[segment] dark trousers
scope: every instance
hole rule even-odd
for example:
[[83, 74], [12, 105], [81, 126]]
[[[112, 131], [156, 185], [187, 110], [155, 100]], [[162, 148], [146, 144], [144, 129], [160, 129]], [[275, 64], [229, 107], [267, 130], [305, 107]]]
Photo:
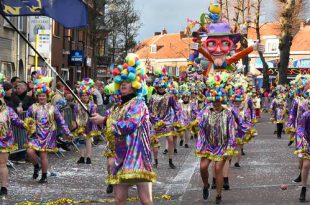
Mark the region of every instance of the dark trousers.
[[283, 129], [283, 123], [277, 123], [277, 134], [278, 138], [281, 138], [281, 136]]

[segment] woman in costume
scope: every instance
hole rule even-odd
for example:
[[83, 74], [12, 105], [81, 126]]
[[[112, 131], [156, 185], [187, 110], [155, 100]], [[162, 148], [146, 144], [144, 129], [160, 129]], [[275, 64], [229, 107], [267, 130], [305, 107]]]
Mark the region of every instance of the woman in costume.
[[[305, 202], [306, 200], [307, 183], [310, 167], [310, 102], [308, 99], [307, 105], [309, 110], [303, 114], [300, 121], [298, 125], [298, 128], [296, 134], [298, 137], [302, 139], [303, 143], [303, 147], [298, 152], [298, 153], [302, 159], [303, 163], [301, 173], [301, 183], [302, 187], [299, 199], [300, 202]], [[310, 94], [310, 88], [307, 92]]]
[[180, 86], [180, 93], [182, 97], [182, 101], [181, 99], [180, 104], [182, 115], [181, 113], [180, 119], [183, 129], [182, 127], [183, 134], [180, 141], [180, 146], [183, 146], [183, 139], [185, 139], [185, 143], [184, 146], [185, 148], [189, 148], [189, 140], [191, 136], [191, 122], [192, 124], [194, 114], [196, 111], [194, 102], [191, 101], [190, 96], [191, 98], [191, 94], [190, 87], [187, 85], [189, 84], [184, 84]]
[[[90, 121], [88, 113], [84, 110], [80, 104], [76, 104], [74, 107], [74, 122], [73, 124], [74, 130], [73, 134], [75, 138], [75, 143], [79, 146], [80, 150], [80, 157], [77, 163], [80, 164], [91, 164], [92, 146], [92, 137], [98, 136], [102, 133], [98, 130], [98, 126]], [[97, 105], [92, 101], [92, 97], [94, 93], [94, 84], [95, 84], [93, 80], [89, 78], [82, 79], [84, 80], [78, 83], [77, 92], [82, 102], [88, 111], [91, 115], [97, 112]]]
[[27, 153], [30, 157], [34, 166], [33, 179], [37, 179], [39, 175], [40, 168], [36, 152], [39, 152], [40, 157], [41, 161], [42, 175], [39, 183], [47, 183], [48, 157], [48, 152], [57, 152], [56, 144], [57, 136], [57, 126], [61, 127], [65, 135], [71, 137], [71, 133], [62, 116], [58, 109], [54, 106], [48, 102], [52, 92], [51, 91], [50, 84], [53, 78], [45, 77], [48, 73], [42, 73], [42, 75], [38, 73], [38, 78], [34, 82], [34, 87], [35, 95], [38, 101], [39, 102], [34, 104], [27, 110], [27, 116], [30, 120], [25, 121], [27, 128], [31, 134], [29, 137], [26, 145], [27, 149]]
[[284, 93], [285, 89], [284, 86], [280, 85], [279, 84], [276, 88], [277, 97], [271, 102], [270, 108], [272, 117], [271, 116], [271, 121], [277, 125], [277, 138], [280, 139], [281, 139], [282, 134], [284, 126], [286, 122], [287, 104], [285, 98], [286, 100], [286, 96]]
[[[113, 111], [115, 111], [115, 107], [111, 106], [113, 107], [110, 108], [106, 111], [104, 116], [107, 116], [106, 125], [103, 131], [103, 134], [106, 140], [106, 145], [105, 150], [103, 154], [107, 159], [107, 165], [108, 179], [111, 175], [113, 170], [113, 168], [115, 161], [115, 138], [112, 126], [112, 119], [116, 120], [117, 113]], [[105, 94], [109, 96], [113, 96], [115, 92], [115, 87], [114, 83], [112, 83], [105, 86], [104, 89]], [[113, 192], [113, 186], [112, 184], [108, 184], [106, 191], [109, 194]]]
[[[309, 87], [310, 83], [310, 76], [308, 75], [300, 75], [296, 76], [295, 81], [297, 83], [295, 93], [295, 97], [290, 109], [288, 123], [286, 127], [286, 132], [291, 134], [294, 136], [296, 145], [296, 149], [295, 153], [297, 154], [302, 151], [304, 146], [303, 140], [302, 136], [297, 134], [297, 131], [301, 123], [301, 118], [304, 113], [310, 110], [308, 106], [308, 103], [309, 99], [307, 95], [305, 99], [305, 94], [307, 94], [308, 93], [304, 91]], [[303, 167], [303, 163], [302, 156], [298, 156], [300, 157], [299, 166], [300, 171], [299, 176], [295, 179], [292, 182], [297, 183], [301, 182], [301, 172]]]
[[17, 144], [15, 144], [15, 139], [13, 133], [12, 126], [16, 126], [20, 128], [24, 128], [24, 122], [18, 118], [18, 116], [12, 108], [7, 106], [4, 101], [5, 92], [3, 86], [3, 82], [5, 78], [3, 74], [1, 72], [0, 75], [0, 137], [1, 135], [0, 142], [0, 166], [1, 186], [0, 195], [7, 195], [8, 193], [7, 186], [8, 188], [8, 179], [9, 175], [7, 165], [9, 154], [9, 153], [18, 149]]
[[[113, 133], [115, 140], [115, 160], [111, 176], [107, 180], [108, 184], [114, 185], [115, 201], [116, 205], [125, 204], [130, 186], [137, 185], [139, 198], [142, 203], [147, 205], [152, 204], [152, 184], [156, 179], [156, 175], [152, 170], [152, 165], [150, 139], [150, 129], [149, 112], [143, 97], [147, 92], [145, 79], [146, 80], [145, 70], [135, 54], [128, 54], [125, 60], [125, 64], [117, 67], [111, 72], [114, 76], [115, 92], [114, 99], [116, 103], [112, 109], [111, 122]], [[108, 116], [103, 117], [95, 113], [91, 119], [95, 124], [103, 124], [107, 127]]]
[[166, 91], [168, 80], [166, 73], [168, 71], [164, 68], [156, 71], [157, 77], [154, 82], [154, 86], [157, 92], [151, 97], [149, 104], [150, 118], [152, 125], [152, 137], [159, 139], [165, 136], [168, 142], [168, 147], [169, 167], [173, 169], [176, 168], [172, 160], [174, 149], [174, 136], [176, 135], [173, 124], [179, 121], [178, 117], [179, 115], [180, 108], [178, 105], [177, 101], [173, 95]]
[[210, 193], [209, 191], [210, 185], [208, 180], [209, 176], [208, 168], [213, 160], [215, 163], [216, 191], [217, 191], [216, 198], [216, 202], [217, 204], [221, 203], [222, 198], [223, 176], [223, 170], [226, 160], [229, 160], [232, 156], [236, 155], [235, 145], [236, 141], [235, 137], [236, 125], [233, 114], [231, 110], [222, 106], [227, 100], [227, 94], [230, 86], [227, 84], [231, 76], [227, 73], [217, 73], [215, 74], [210, 74], [207, 80], [206, 84], [208, 88], [207, 96], [208, 100], [212, 102], [212, 106], [206, 107], [198, 114], [197, 118], [198, 128], [199, 128], [198, 137], [196, 145], [196, 156], [200, 158], [200, 173], [204, 185], [203, 192], [203, 197], [206, 201], [209, 197]]

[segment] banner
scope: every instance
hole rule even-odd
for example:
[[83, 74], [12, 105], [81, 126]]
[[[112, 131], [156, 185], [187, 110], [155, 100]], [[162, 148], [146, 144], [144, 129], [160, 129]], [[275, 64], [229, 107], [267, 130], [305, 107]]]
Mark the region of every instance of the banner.
[[88, 18], [87, 5], [81, 0], [1, 0], [1, 8], [0, 12], [7, 16], [47, 16], [54, 19], [56, 21], [61, 24], [66, 28], [71, 28], [84, 27], [88, 25]]

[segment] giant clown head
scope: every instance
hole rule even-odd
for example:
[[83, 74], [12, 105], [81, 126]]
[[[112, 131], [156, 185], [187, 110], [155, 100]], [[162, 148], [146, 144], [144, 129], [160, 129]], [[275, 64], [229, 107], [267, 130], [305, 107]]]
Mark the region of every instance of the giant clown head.
[[234, 34], [230, 32], [230, 26], [227, 22], [223, 22], [221, 23], [212, 23], [207, 26], [208, 35], [207, 39], [203, 42], [202, 43], [203, 47], [209, 52], [212, 57], [214, 65], [220, 67], [226, 62], [226, 58], [229, 53], [232, 49], [234, 44], [240, 39], [240, 34]]

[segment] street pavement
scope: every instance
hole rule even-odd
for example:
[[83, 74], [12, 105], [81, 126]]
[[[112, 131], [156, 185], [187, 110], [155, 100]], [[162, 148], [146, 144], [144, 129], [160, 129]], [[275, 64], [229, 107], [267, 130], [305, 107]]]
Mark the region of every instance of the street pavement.
[[[273, 134], [274, 130], [274, 125], [270, 123], [268, 114], [263, 114], [262, 118], [256, 126], [258, 132], [258, 136], [244, 148], [246, 155], [242, 157], [240, 164], [242, 168], [235, 168], [231, 165], [230, 180], [231, 191], [223, 191], [223, 200], [222, 204], [253, 204], [257, 205], [264, 204], [299, 204], [298, 199], [300, 191], [300, 187], [292, 183], [292, 179], [298, 175], [298, 161], [297, 157], [293, 155], [294, 147], [287, 147], [288, 136], [284, 134], [280, 140]], [[0, 204], [12, 204], [29, 201], [39, 203], [44, 203], [63, 198], [68, 198], [77, 201], [91, 200], [83, 204], [95, 204], [101, 200], [102, 204], [113, 204], [113, 195], [106, 194], [106, 185], [104, 181], [107, 174], [106, 167], [106, 159], [101, 155], [105, 145], [101, 144], [95, 146], [93, 152], [92, 165], [77, 165], [78, 154], [72, 147], [72, 151], [64, 153], [65, 157], [58, 157], [52, 153], [49, 160], [50, 166], [50, 171], [54, 172], [57, 176], [48, 176], [48, 184], [39, 186], [38, 182], [31, 179], [33, 170], [32, 165], [28, 163], [15, 165], [16, 170], [10, 169], [9, 197], [0, 199]], [[199, 171], [199, 159], [194, 156], [195, 141], [191, 140], [189, 149], [178, 146], [178, 152], [173, 159], [178, 169], [173, 170], [168, 168], [168, 160], [167, 156], [162, 154], [163, 148], [161, 148], [159, 156], [159, 168], [154, 170], [158, 173], [158, 180], [153, 186], [154, 205], [182, 205], [215, 204], [215, 191], [212, 190], [208, 203], [202, 199], [202, 183]], [[138, 195], [134, 187], [130, 191], [129, 197], [135, 197]], [[135, 199], [127, 204], [139, 204]], [[281, 189], [282, 184], [288, 186], [286, 190]], [[105, 200], [111, 200], [106, 203], [102, 203]], [[164, 146], [164, 139], [162, 139], [162, 146]], [[310, 202], [310, 195], [307, 197]], [[211, 183], [211, 176], [209, 180]]]

